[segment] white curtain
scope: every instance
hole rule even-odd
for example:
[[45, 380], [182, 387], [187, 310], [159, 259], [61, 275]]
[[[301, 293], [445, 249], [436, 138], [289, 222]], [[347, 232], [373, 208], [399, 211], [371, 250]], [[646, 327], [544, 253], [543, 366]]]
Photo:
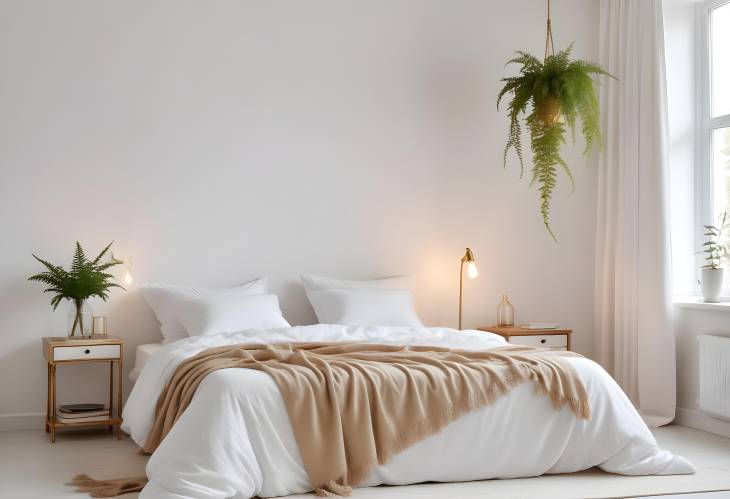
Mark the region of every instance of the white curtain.
[[600, 91], [604, 145], [599, 161], [596, 273], [596, 358], [615, 378], [635, 404], [648, 424], [655, 426], [666, 424], [674, 418], [676, 405], [675, 344], [671, 321], [671, 290], [668, 202], [666, 78], [665, 73], [662, 9], [661, 0], [600, 0], [600, 64], [620, 81], [607, 81]]

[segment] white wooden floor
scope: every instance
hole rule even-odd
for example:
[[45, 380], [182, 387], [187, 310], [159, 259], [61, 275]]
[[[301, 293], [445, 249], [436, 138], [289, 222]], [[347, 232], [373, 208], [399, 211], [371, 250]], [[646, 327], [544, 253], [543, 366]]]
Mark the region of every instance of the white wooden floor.
[[720, 491], [718, 492], [699, 493], [691, 494], [678, 494], [658, 496], [650, 496], [654, 499], [730, 499], [730, 491]]
[[[653, 495], [670, 499], [730, 499], [730, 440], [703, 432], [679, 426], [659, 428], [655, 433], [660, 445], [690, 459], [699, 471], [697, 475], [682, 477], [619, 477], [596, 471], [574, 474], [515, 480], [503, 480], [446, 484], [427, 484], [399, 487], [381, 487], [356, 490], [353, 499], [387, 499], [482, 498], [517, 499], [534, 498], [639, 497], [618, 493], [626, 483], [644, 484], [636, 490], [650, 490], [655, 483], [664, 483], [661, 494], [679, 492], [674, 495]], [[72, 432], [59, 432], [56, 444], [50, 444], [42, 431], [0, 432], [0, 499], [81, 499], [86, 496], [77, 494], [63, 484], [74, 474], [83, 471], [95, 477], [106, 478], [143, 474], [146, 457], [136, 454], [137, 448], [127, 436], [121, 442], [100, 429]], [[688, 491], [725, 491], [684, 494]], [[123, 499], [135, 499], [138, 494], [128, 494]]]

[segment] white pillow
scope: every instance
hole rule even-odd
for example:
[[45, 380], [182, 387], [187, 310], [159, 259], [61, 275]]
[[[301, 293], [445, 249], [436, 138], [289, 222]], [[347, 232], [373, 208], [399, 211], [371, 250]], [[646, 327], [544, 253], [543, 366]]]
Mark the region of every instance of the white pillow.
[[256, 295], [267, 294], [267, 280], [265, 276], [248, 282], [236, 287], [224, 289], [209, 289], [191, 286], [185, 286], [165, 284], [144, 284], [140, 286], [143, 297], [154, 313], [159, 322], [164, 344], [176, 341], [187, 336], [187, 332], [183, 326], [176, 317], [179, 308], [182, 303], [192, 299], [214, 294]]
[[304, 274], [300, 276], [306, 292], [331, 290], [340, 289], [398, 289], [413, 290], [415, 282], [414, 276], [396, 276], [370, 280], [340, 280], [326, 277]]
[[306, 293], [320, 322], [324, 324], [337, 324], [363, 326], [405, 326], [422, 327], [423, 325], [414, 311], [412, 294], [410, 290], [402, 289], [356, 289], [352, 290], [338, 290], [314, 291]]
[[276, 295], [253, 295], [249, 296], [232, 294], [213, 294], [185, 302], [180, 306], [177, 316], [179, 321], [185, 328], [190, 336], [194, 336], [226, 332], [234, 332], [252, 329], [267, 329], [291, 327], [282, 315]]

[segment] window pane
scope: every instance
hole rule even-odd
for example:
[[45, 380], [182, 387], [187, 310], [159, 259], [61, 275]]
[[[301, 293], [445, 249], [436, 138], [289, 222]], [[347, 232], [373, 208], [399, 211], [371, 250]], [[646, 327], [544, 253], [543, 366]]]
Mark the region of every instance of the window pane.
[[730, 127], [713, 129], [713, 145], [714, 193], [714, 205], [715, 221], [716, 223], [724, 211], [730, 213]]
[[730, 2], [711, 10], [711, 48], [712, 60], [711, 64], [712, 80], [712, 116], [730, 114]]

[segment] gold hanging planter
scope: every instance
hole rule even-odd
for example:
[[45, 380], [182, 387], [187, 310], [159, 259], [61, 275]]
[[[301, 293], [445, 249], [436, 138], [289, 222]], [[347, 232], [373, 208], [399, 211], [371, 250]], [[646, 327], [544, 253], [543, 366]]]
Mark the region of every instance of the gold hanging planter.
[[549, 127], [554, 125], [560, 119], [561, 103], [556, 97], [549, 96], [537, 105], [537, 114], [539, 119], [543, 125]]

